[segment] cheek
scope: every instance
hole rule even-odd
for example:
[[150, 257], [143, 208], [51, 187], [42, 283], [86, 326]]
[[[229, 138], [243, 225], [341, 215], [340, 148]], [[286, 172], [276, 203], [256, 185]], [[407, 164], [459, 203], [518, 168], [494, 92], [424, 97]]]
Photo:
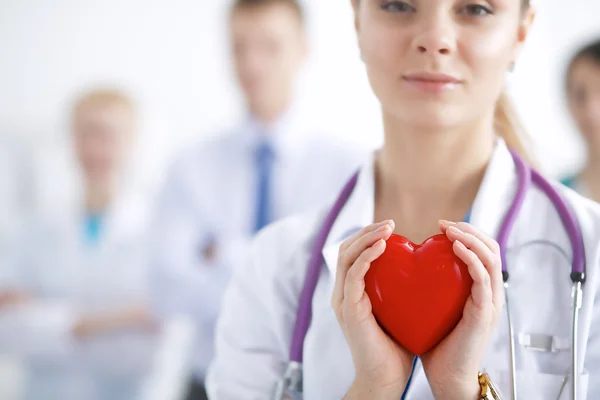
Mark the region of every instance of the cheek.
[[361, 32], [359, 39], [359, 43], [361, 51], [361, 55], [365, 64], [370, 82], [375, 93], [379, 95], [391, 89], [394, 83], [399, 79], [404, 71], [409, 67], [407, 60], [410, 49], [410, 42], [409, 37], [400, 30], [396, 29], [389, 29], [379, 26], [366, 26]]
[[464, 39], [459, 40], [458, 50], [463, 61], [475, 84], [492, 85], [496, 86], [503, 84], [507, 70], [512, 60], [512, 48], [514, 41], [512, 37], [501, 31], [497, 32], [477, 35], [469, 34], [464, 35]]

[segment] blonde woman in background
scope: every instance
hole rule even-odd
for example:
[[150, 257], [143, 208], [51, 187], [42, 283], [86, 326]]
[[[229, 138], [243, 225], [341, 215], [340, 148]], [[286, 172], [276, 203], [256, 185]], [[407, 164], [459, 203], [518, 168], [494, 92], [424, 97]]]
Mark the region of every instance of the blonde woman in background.
[[[131, 155], [138, 121], [134, 104], [127, 95], [118, 90], [101, 89], [87, 92], [76, 101], [72, 113], [72, 136], [73, 148], [81, 175], [81, 190], [76, 201], [48, 215], [37, 216], [15, 250], [10, 269], [8, 282], [3, 282], [1, 292], [19, 295], [19, 301], [0, 309], [0, 349], [25, 359], [27, 374], [25, 400], [130, 400], [135, 398], [139, 384], [149, 366], [155, 340], [154, 325], [147, 309], [145, 243], [147, 212], [142, 201], [122, 186], [125, 166]], [[44, 179], [62, 179], [55, 176]]]

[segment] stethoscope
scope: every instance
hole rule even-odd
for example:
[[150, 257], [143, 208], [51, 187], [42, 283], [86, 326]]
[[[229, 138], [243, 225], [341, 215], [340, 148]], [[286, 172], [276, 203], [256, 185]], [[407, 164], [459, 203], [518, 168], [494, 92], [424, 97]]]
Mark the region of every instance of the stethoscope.
[[[506, 308], [508, 320], [510, 354], [511, 398], [517, 400], [517, 393], [514, 331], [511, 319], [509, 297], [509, 276], [506, 260], [506, 251], [508, 239], [529, 188], [532, 183], [545, 193], [557, 211], [569, 238], [573, 253], [572, 266], [570, 277], [573, 283], [573, 304], [571, 358], [571, 368], [563, 383], [562, 391], [570, 374], [571, 376], [571, 399], [577, 399], [578, 376], [577, 372], [578, 326], [579, 309], [582, 305], [582, 285], [585, 281], [585, 250], [580, 227], [575, 216], [565, 201], [552, 185], [537, 172], [528, 166], [515, 152], [510, 151], [517, 171], [518, 183], [515, 197], [501, 225], [497, 239], [501, 253]], [[324, 221], [318, 232], [311, 251], [311, 255], [299, 303], [290, 352], [290, 360], [283, 378], [276, 384], [273, 400], [291, 399], [289, 400], [302, 400], [302, 374], [303, 345], [312, 317], [311, 312], [312, 300], [320, 274], [320, 270], [323, 262], [322, 253], [325, 243], [335, 221], [349, 198], [358, 180], [357, 172], [345, 186]]]

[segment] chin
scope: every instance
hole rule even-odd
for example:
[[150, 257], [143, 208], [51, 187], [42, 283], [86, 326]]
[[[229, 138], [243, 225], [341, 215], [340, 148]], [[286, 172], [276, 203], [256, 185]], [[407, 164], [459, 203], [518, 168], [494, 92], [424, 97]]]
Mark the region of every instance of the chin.
[[415, 102], [411, 104], [404, 104], [395, 106], [394, 110], [391, 114], [398, 120], [415, 127], [426, 130], [433, 130], [448, 129], [461, 124], [464, 119], [459, 110], [457, 110], [455, 105], [436, 103]]

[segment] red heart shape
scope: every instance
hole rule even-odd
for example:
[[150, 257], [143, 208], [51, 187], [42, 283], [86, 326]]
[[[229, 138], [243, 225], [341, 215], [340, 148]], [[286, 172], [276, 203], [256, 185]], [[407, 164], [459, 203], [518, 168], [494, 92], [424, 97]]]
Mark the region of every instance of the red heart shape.
[[450, 333], [460, 321], [466, 301], [470, 295], [473, 282], [466, 265], [454, 253], [451, 241], [444, 235], [437, 235], [428, 239], [420, 245], [416, 245], [404, 237], [393, 234], [387, 241], [386, 251], [374, 261], [365, 277], [366, 291], [371, 301], [374, 316], [385, 331], [406, 349], [416, 355], [426, 353]]

